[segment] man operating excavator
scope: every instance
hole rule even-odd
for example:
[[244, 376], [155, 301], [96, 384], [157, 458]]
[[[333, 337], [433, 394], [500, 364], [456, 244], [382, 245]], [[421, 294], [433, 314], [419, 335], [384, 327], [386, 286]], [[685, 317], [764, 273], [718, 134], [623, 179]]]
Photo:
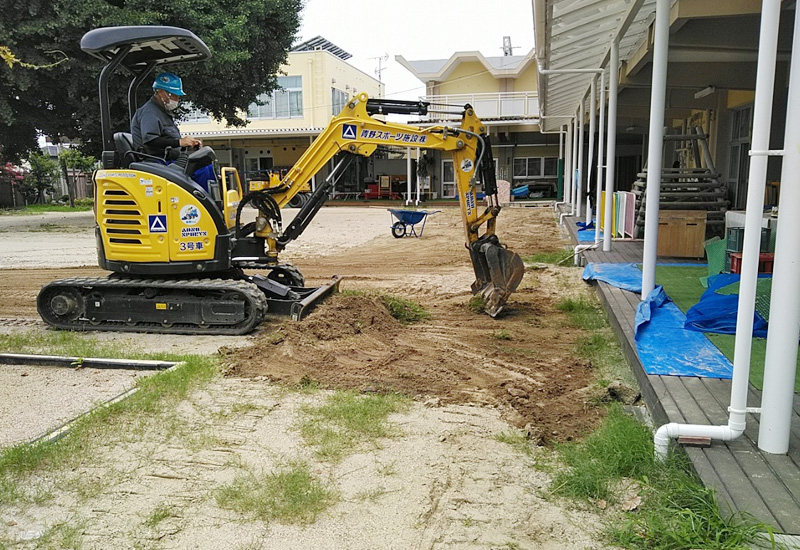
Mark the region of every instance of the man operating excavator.
[[190, 136], [182, 137], [178, 128], [171, 114], [178, 106], [181, 98], [186, 95], [183, 90], [181, 78], [174, 74], [165, 72], [159, 74], [155, 79], [152, 86], [154, 92], [153, 96], [136, 111], [131, 121], [131, 131], [134, 149], [163, 159], [168, 148], [175, 152], [174, 157], [166, 160], [176, 160], [178, 148], [183, 147], [193, 148], [202, 146], [201, 140]]

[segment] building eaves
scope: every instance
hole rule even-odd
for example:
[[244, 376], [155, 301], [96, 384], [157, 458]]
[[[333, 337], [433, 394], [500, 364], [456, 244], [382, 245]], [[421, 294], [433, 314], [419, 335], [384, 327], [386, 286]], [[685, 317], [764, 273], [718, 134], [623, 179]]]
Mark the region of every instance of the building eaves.
[[[656, 0], [533, 0], [537, 65], [540, 70], [563, 70], [608, 68], [610, 47], [613, 39], [619, 37], [619, 61], [624, 64], [648, 37], [648, 29], [654, 17]], [[592, 78], [592, 74], [543, 74], [539, 73], [539, 90], [540, 110], [544, 120], [543, 130], [556, 130], [574, 116], [588, 92]], [[616, 77], [618, 66], [609, 71]]]
[[533, 49], [527, 56], [513, 56], [485, 57], [479, 51], [456, 52], [449, 59], [429, 60], [407, 60], [401, 55], [395, 55], [395, 60], [412, 73], [415, 77], [424, 82], [446, 80], [460, 64], [470, 62], [477, 62], [482, 64], [488, 73], [497, 78], [518, 78], [535, 59]]

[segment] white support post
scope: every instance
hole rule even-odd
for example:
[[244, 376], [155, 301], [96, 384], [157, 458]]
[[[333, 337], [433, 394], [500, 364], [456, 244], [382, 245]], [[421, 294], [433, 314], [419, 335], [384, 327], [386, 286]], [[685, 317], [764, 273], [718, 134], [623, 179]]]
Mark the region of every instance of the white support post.
[[[564, 194], [566, 185], [566, 163], [565, 148], [566, 132], [565, 125], [560, 126], [559, 139], [559, 160], [561, 164], [561, 201], [565, 202]], [[556, 200], [559, 201], [558, 193], [556, 193]]]
[[646, 199], [642, 286], [642, 299], [644, 300], [655, 287], [655, 270], [657, 258], [657, 248], [660, 194], [662, 171], [666, 85], [669, 39], [669, 20], [670, 0], [657, 0], [654, 26], [655, 30], [651, 92], [649, 137], [647, 167]]
[[584, 178], [584, 143], [585, 125], [584, 121], [585, 113], [584, 99], [581, 99], [579, 110], [579, 127], [577, 161], [577, 167], [578, 167], [575, 187], [576, 193], [576, 210], [575, 217], [580, 218], [583, 212], [582, 207], [583, 194], [585, 193]]
[[596, 169], [597, 176], [595, 206], [596, 211], [595, 237], [595, 244], [600, 243], [600, 210], [602, 202], [603, 170], [604, 137], [605, 125], [605, 72], [602, 72], [600, 78], [599, 114], [597, 170]]
[[611, 252], [613, 212], [612, 208], [615, 185], [616, 130], [617, 126], [617, 106], [619, 63], [619, 40], [613, 40], [610, 50], [609, 88], [608, 127], [608, 142], [606, 154], [606, 202], [604, 206], [603, 252]]
[[762, 217], [768, 157], [764, 155], [752, 155], [753, 151], [768, 150], [769, 144], [777, 51], [777, 42], [780, 14], [780, 0], [766, 0], [762, 5], [761, 27], [755, 91], [753, 127], [745, 220], [744, 242], [741, 269], [731, 392], [729, 426], [745, 430], [754, 318]]
[[[744, 244], [733, 374], [728, 424], [723, 426], [669, 423], [659, 427], [654, 438], [656, 457], [664, 460], [668, 454], [670, 438], [693, 436], [731, 441], [741, 436], [746, 427], [747, 399], [749, 388], [750, 346], [752, 338], [758, 248], [760, 239], [761, 219], [767, 162], [766, 151], [769, 140], [770, 124], [781, 0], [764, 0], [762, 8], [755, 96], [753, 136], [749, 177]], [[788, 448], [788, 421], [792, 414], [791, 406], [793, 383], [793, 379], [788, 381], [789, 408], [786, 412], [786, 442]], [[759, 447], [764, 433], [763, 404], [762, 419], [759, 435]], [[765, 403], [771, 399], [766, 392], [766, 379], [763, 397]], [[796, 325], [792, 343], [797, 350]], [[770, 329], [770, 335], [783, 327], [779, 325]], [[794, 374], [794, 362], [790, 368]], [[756, 157], [756, 151], [760, 151], [760, 156]]]
[[589, 199], [591, 191], [592, 175], [592, 164], [594, 152], [595, 135], [596, 97], [596, 76], [592, 76], [590, 89], [589, 112], [589, 137], [586, 177], [587, 184], [585, 189], [586, 195], [586, 211], [585, 222], [587, 227], [591, 223], [593, 212]]
[[[419, 206], [420, 202], [421, 186], [421, 182], [419, 174], [419, 170], [417, 170], [416, 179], [416, 195], [415, 206]], [[421, 156], [421, 149], [417, 148], [416, 155], [417, 165], [419, 168], [419, 164]]]
[[563, 178], [562, 201], [565, 205], [571, 205], [571, 151], [572, 129], [572, 125], [571, 121], [566, 126], [566, 132], [564, 136], [564, 163]]
[[577, 111], [572, 124], [573, 131], [572, 134], [572, 144], [571, 161], [570, 165], [571, 173], [570, 199], [571, 205], [571, 215], [577, 215], [576, 208], [576, 203], [577, 205], [575, 190], [578, 184], [577, 181], [578, 165], [577, 161], [578, 143], [578, 124]]
[[407, 191], [406, 196], [405, 205], [410, 205], [412, 201], [412, 152], [410, 146], [407, 150]]
[[[800, 10], [795, 10], [794, 33], [790, 72], [782, 170], [782, 182], [779, 200], [781, 207], [778, 219], [771, 300], [770, 319], [766, 350], [764, 381], [758, 445], [761, 450], [775, 454], [784, 454], [788, 452], [793, 404], [796, 364], [798, 352], [798, 334], [800, 330], [800, 279], [797, 275], [797, 267], [800, 263], [800, 242], [794, 234], [795, 221], [800, 214], [800, 128], [797, 121], [800, 116], [800, 25]], [[756, 246], [754, 254], [758, 254], [758, 241]]]

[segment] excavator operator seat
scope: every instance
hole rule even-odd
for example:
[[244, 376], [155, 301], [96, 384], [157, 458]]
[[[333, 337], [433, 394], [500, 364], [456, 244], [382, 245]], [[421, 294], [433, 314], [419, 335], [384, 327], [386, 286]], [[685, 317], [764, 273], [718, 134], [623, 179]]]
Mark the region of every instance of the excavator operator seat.
[[115, 164], [119, 167], [126, 168], [133, 162], [137, 160], [134, 148], [131, 134], [126, 132], [116, 132], [113, 136], [116, 151], [117, 161]]

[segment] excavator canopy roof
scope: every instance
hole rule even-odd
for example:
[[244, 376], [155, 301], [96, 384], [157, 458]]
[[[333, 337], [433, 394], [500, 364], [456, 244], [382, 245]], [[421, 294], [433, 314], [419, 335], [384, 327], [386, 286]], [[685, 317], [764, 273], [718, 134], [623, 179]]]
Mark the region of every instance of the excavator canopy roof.
[[120, 63], [126, 68], [141, 69], [151, 65], [202, 60], [211, 57], [210, 51], [204, 42], [189, 30], [168, 26], [121, 26], [97, 28], [86, 33], [81, 40], [81, 49], [86, 52], [108, 63], [115, 59], [127, 46], [131, 47], [130, 51]]

